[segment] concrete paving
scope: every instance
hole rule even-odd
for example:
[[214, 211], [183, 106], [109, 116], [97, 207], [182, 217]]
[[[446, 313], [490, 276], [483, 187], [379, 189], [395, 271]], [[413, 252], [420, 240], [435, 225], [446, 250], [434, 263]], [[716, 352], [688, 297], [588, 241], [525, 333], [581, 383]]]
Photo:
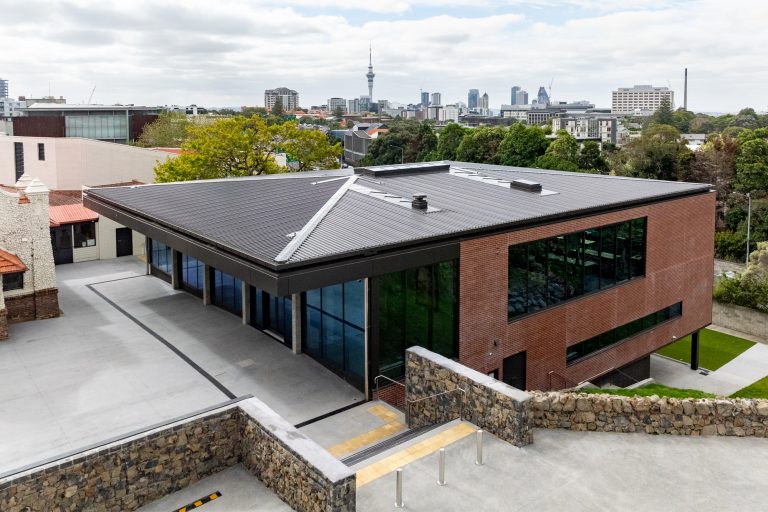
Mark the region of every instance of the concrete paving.
[[275, 494], [247, 471], [242, 465], [238, 464], [201, 480], [179, 491], [139, 508], [137, 512], [167, 512], [177, 510], [217, 491], [221, 493], [220, 497], [206, 503], [199, 508], [202, 512], [250, 512], [254, 511], [267, 512], [287, 512], [293, 510], [278, 498]]
[[[438, 510], [445, 512], [477, 510], [534, 511], [607, 511], [617, 510], [672, 511], [683, 510], [712, 511], [763, 510], [764, 506], [763, 488], [768, 474], [768, 458], [764, 457], [768, 440], [753, 438], [711, 438], [575, 432], [536, 429], [534, 444], [524, 448], [517, 448], [486, 434], [484, 448], [484, 466], [475, 466], [475, 438], [471, 435], [452, 444], [446, 449], [446, 486], [437, 486], [438, 454], [434, 453], [403, 466], [405, 510], [430, 512]], [[395, 474], [388, 474], [357, 489], [357, 511], [376, 512], [394, 509], [395, 489]]]
[[250, 327], [242, 325], [238, 318], [213, 306], [204, 307], [199, 300], [153, 277], [143, 276], [145, 264], [131, 257], [57, 266], [60, 306], [64, 315], [58, 318], [10, 325], [10, 339], [0, 344], [0, 472], [7, 471], [205, 408], [225, 401], [229, 398], [189, 364], [86, 286], [90, 283], [121, 279], [95, 287], [172, 341], [193, 360], [238, 395], [254, 394], [292, 422], [303, 421], [364, 398], [359, 392], [307, 356], [297, 356], [271, 338]]

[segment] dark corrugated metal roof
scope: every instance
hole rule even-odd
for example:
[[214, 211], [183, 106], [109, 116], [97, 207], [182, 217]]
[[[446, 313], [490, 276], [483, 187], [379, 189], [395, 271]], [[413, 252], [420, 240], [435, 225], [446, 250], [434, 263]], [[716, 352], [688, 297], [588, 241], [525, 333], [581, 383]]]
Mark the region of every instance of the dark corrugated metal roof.
[[430, 206], [441, 210], [425, 213], [363, 193], [352, 186], [322, 217], [320, 221], [304, 228], [307, 223], [348, 180], [342, 179], [327, 181], [329, 177], [350, 175], [350, 171], [336, 171], [310, 177], [291, 175], [277, 177], [206, 181], [127, 188], [91, 190], [87, 193], [119, 207], [246, 255], [270, 265], [291, 240], [286, 234], [304, 229], [303, 242], [289, 255], [284, 264], [299, 264], [393, 246], [406, 245], [434, 239], [572, 214], [708, 191], [709, 185], [625, 178], [586, 174], [451, 162], [452, 169], [463, 168], [474, 170], [485, 176], [507, 180], [525, 179], [541, 183], [543, 190], [557, 192], [550, 195], [494, 185], [442, 172], [431, 172], [372, 177], [358, 176], [356, 185], [385, 192], [409, 200], [414, 193], [426, 193]]

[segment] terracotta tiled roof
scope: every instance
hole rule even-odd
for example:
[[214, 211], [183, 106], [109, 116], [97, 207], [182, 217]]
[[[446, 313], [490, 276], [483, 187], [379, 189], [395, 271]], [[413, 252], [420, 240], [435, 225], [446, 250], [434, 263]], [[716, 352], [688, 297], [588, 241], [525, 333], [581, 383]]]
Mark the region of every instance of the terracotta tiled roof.
[[82, 203], [82, 192], [79, 190], [52, 190], [49, 194], [49, 203], [50, 207]]
[[16, 256], [4, 250], [0, 249], [0, 274], [22, 272], [27, 270], [27, 266]]
[[98, 214], [95, 212], [84, 207], [81, 202], [76, 204], [70, 204], [55, 206], [51, 206], [49, 209], [50, 225], [54, 227], [64, 224], [69, 224], [83, 222], [94, 221], [98, 220]]

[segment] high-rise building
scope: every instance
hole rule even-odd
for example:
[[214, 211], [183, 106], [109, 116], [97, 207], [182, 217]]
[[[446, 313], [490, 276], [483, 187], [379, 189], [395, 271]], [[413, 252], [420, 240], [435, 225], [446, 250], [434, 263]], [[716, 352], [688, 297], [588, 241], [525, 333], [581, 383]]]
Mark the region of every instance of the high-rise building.
[[488, 94], [484, 92], [484, 94], [479, 98], [477, 111], [482, 115], [486, 116], [490, 114], [489, 105], [489, 99]]
[[0, 98], [4, 98], [8, 97], [8, 80], [2, 79], [0, 77]]
[[442, 105], [441, 98], [441, 93], [437, 92], [435, 92], [431, 94], [431, 101], [430, 105]]
[[293, 111], [299, 108], [299, 96], [297, 91], [282, 87], [265, 90], [264, 97], [264, 104], [267, 111], [271, 111], [279, 97], [281, 100], [283, 111]]
[[371, 100], [373, 97], [372, 93], [374, 80], [375, 75], [373, 71], [372, 64], [372, 49], [369, 44], [369, 62], [368, 71], [366, 75], [367, 80], [368, 84], [368, 96]]
[[421, 93], [421, 106], [424, 107], [428, 107], [429, 105], [429, 99], [430, 95], [429, 92], [423, 91]]
[[539, 89], [537, 96], [537, 102], [542, 105], [547, 105], [550, 103], [550, 99], [545, 87], [542, 85]]
[[515, 99], [515, 103], [513, 104], [520, 105], [527, 105], [529, 101], [528, 91], [520, 89], [516, 92]]
[[669, 101], [670, 107], [674, 109], [674, 92], [666, 87], [654, 87], [651, 85], [636, 85], [631, 88], [620, 88], [616, 91], [612, 91], [612, 104], [611, 113], [623, 115], [650, 115], [658, 109], [663, 99]]
[[347, 111], [347, 103], [345, 99], [337, 97], [333, 97], [328, 99], [327, 104], [328, 111], [332, 113], [340, 106], [343, 111]]
[[352, 99], [348, 100], [348, 104], [347, 113], [352, 114], [361, 112], [360, 111], [360, 100], [357, 98]]
[[468, 106], [469, 110], [473, 110], [478, 107], [479, 89], [470, 89], [468, 93]]
[[518, 93], [522, 90], [520, 86], [513, 86], [511, 89], [511, 105], [515, 105], [519, 103], [517, 101], [518, 95]]

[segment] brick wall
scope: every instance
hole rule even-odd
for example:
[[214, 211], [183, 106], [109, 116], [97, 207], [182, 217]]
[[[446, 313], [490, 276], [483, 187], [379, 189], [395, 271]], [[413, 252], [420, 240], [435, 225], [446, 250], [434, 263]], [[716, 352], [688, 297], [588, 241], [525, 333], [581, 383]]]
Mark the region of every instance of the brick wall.
[[[547, 389], [549, 385], [548, 372], [554, 371], [562, 382], [578, 382], [632, 362], [680, 337], [711, 323], [715, 194], [704, 194], [640, 207], [466, 241], [461, 246], [460, 291], [460, 362], [485, 373], [498, 368], [503, 380], [503, 358], [527, 351], [527, 389]], [[509, 323], [507, 319], [507, 266], [509, 246], [645, 216], [648, 218], [646, 276], [527, 316]], [[683, 316], [567, 367], [565, 359], [566, 347], [678, 302], [683, 301]]]

